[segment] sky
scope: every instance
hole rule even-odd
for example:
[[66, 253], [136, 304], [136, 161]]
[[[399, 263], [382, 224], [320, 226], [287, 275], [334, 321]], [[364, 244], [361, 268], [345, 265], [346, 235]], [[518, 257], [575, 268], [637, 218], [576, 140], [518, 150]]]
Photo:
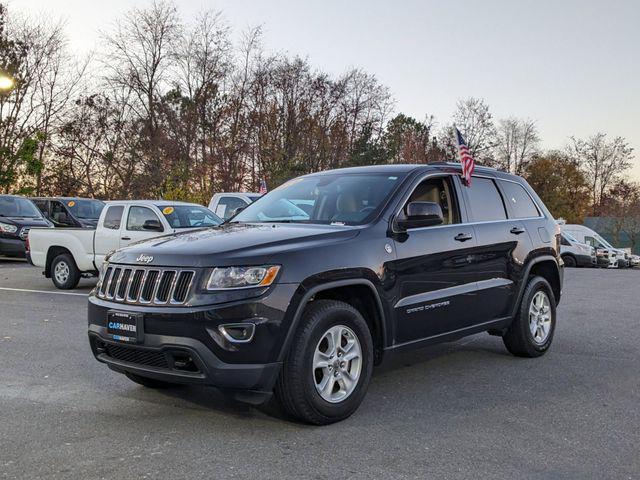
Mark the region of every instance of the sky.
[[[175, 0], [185, 22], [204, 9], [219, 10], [237, 35], [247, 27], [262, 25], [265, 49], [307, 57], [312, 65], [337, 75], [354, 66], [374, 74], [391, 90], [396, 100], [396, 110], [420, 119], [433, 114], [441, 125], [449, 121], [458, 99], [471, 96], [484, 98], [496, 119], [512, 116], [535, 119], [545, 149], [564, 148], [569, 136], [586, 137], [602, 130], [611, 137], [624, 136], [637, 151], [631, 178], [640, 179], [640, 0], [477, 0], [385, 0], [306, 0]], [[109, 30], [116, 18], [134, 7], [145, 7], [151, 0], [9, 0], [10, 10], [64, 19], [72, 49], [81, 53], [100, 46], [99, 30]]]

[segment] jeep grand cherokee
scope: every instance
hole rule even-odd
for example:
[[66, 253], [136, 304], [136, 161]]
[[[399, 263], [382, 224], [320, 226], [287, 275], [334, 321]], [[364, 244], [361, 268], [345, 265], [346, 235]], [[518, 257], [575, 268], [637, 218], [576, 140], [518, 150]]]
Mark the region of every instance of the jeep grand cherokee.
[[89, 299], [89, 337], [95, 358], [143, 386], [158, 387], [179, 383], [207, 384], [231, 391], [238, 398], [256, 403], [268, 399], [273, 392], [288, 413], [305, 422], [324, 424], [344, 419], [355, 411], [365, 396], [374, 366], [394, 353], [485, 331], [501, 337], [507, 349], [516, 356], [535, 357], [545, 353], [553, 340], [563, 271], [559, 253], [560, 232], [549, 211], [522, 178], [486, 168], [477, 168], [469, 187], [462, 181], [460, 164], [367, 166], [322, 172], [293, 179], [264, 196], [221, 226], [158, 238], [116, 251], [107, 261], [101, 279]]

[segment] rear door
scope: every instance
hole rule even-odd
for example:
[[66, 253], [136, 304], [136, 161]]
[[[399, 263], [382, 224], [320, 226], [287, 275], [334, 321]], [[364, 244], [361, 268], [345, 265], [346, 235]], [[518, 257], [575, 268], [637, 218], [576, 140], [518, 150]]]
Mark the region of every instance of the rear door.
[[100, 266], [106, 254], [119, 248], [122, 225], [122, 221], [125, 208], [123, 205], [107, 205], [103, 211], [94, 235], [95, 262], [96, 266]]
[[429, 201], [439, 203], [443, 212], [445, 222], [441, 225], [411, 229], [395, 236], [396, 259], [387, 264], [388, 271], [396, 281], [397, 294], [394, 302], [395, 332], [395, 344], [401, 344], [434, 336], [467, 327], [474, 320], [472, 301], [476, 287], [475, 276], [469, 258], [475, 247], [475, 240], [472, 226], [461, 223], [465, 218], [465, 213], [460, 208], [461, 204], [453, 177], [449, 175], [427, 176], [416, 186], [402, 207], [406, 211], [406, 205], [412, 201]]
[[495, 178], [474, 176], [470, 187], [462, 187], [466, 200], [467, 207], [478, 244], [471, 257], [477, 281], [477, 298], [475, 302], [475, 323], [482, 323], [509, 316], [514, 302], [527, 255], [531, 248], [531, 240], [522, 220], [508, 217], [511, 208], [507, 206], [503, 193]]

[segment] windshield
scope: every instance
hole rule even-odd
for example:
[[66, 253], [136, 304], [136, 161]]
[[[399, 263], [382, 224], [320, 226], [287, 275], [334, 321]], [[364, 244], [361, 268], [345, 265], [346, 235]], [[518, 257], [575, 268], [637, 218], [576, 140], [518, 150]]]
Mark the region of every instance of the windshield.
[[385, 201], [402, 179], [400, 175], [373, 174], [342, 174], [332, 173], [293, 179], [262, 197], [247, 207], [232, 219], [230, 223], [243, 222], [274, 222], [328, 224], [332, 223], [358, 225], [370, 221], [383, 205]]
[[37, 208], [30, 200], [18, 197], [0, 197], [0, 216], [9, 217], [34, 218], [42, 218], [41, 212]]
[[567, 238], [570, 242], [579, 243], [580, 243], [574, 236], [567, 232], [562, 232], [566, 239]]
[[607, 248], [612, 249], [616, 249], [612, 245], [599, 235], [595, 233], [594, 237], [601, 245]]
[[102, 201], [91, 199], [79, 199], [75, 200], [67, 200], [66, 205], [73, 215], [79, 219], [96, 220], [98, 219], [105, 205]]
[[162, 213], [171, 227], [176, 229], [185, 228], [215, 226], [222, 223], [222, 219], [209, 210], [203, 207], [192, 205], [157, 205], [157, 207]]

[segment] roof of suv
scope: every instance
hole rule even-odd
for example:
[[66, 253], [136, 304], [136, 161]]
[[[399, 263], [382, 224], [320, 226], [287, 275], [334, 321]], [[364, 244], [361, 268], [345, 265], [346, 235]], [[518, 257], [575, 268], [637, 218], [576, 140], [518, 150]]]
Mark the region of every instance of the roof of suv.
[[[310, 174], [311, 175], [320, 175], [334, 172], [338, 172], [342, 174], [381, 173], [385, 174], [402, 173], [407, 173], [419, 170], [461, 171], [462, 167], [460, 163], [448, 162], [438, 162], [427, 164], [391, 164], [355, 167], [350, 167], [323, 171]], [[494, 175], [505, 176], [514, 176], [506, 172], [501, 172], [493, 168], [475, 165], [475, 173], [490, 173]]]

